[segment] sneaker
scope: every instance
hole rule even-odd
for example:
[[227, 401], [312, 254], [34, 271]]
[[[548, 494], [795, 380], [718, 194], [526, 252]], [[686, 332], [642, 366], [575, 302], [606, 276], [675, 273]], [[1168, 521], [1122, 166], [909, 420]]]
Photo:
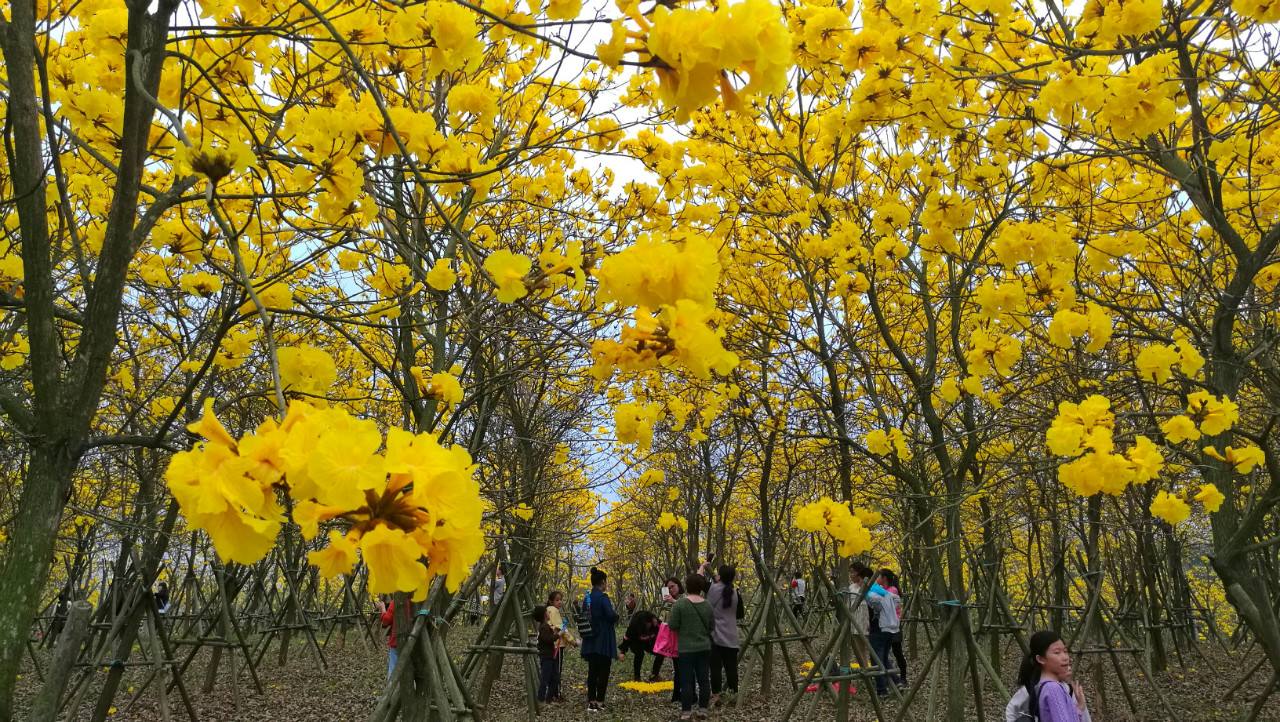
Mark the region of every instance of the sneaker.
[[602, 710], [597, 705], [597, 703], [593, 702], [588, 702], [587, 712], [598, 712]]

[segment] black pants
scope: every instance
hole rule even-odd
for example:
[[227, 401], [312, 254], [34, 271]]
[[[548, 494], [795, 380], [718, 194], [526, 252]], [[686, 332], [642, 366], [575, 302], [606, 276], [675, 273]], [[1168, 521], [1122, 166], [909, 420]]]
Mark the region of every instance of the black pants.
[[538, 701], [547, 702], [556, 698], [559, 694], [560, 676], [561, 672], [559, 657], [540, 657], [540, 675], [538, 691]]
[[895, 659], [898, 669], [898, 680], [901, 685], [905, 686], [907, 683], [907, 667], [905, 657], [903, 650], [903, 633], [900, 631], [893, 634], [891, 641], [891, 649]]
[[643, 648], [632, 648], [633, 660], [633, 679], [637, 681], [641, 680], [644, 657], [647, 651], [654, 659], [652, 666], [651, 676], [656, 677], [658, 674], [662, 665], [663, 657], [652, 652], [652, 648], [647, 649]]
[[738, 692], [738, 648], [724, 647], [713, 643], [710, 655], [710, 666], [711, 688], [712, 693], [719, 695], [725, 689], [733, 693]]
[[710, 701], [709, 674], [709, 650], [700, 652], [683, 652], [676, 659], [676, 666], [679, 682], [682, 712], [688, 712], [692, 711], [696, 695], [698, 707], [705, 710], [709, 707]]
[[879, 663], [884, 671], [875, 678], [875, 686], [878, 694], [885, 694], [887, 690], [888, 669], [890, 665], [889, 661], [892, 633], [878, 632], [871, 632], [868, 636], [868, 640], [875, 657], [874, 663]]
[[612, 658], [604, 655], [591, 654], [585, 655], [588, 664], [587, 687], [588, 702], [603, 702], [608, 686], [608, 680], [610, 673]]

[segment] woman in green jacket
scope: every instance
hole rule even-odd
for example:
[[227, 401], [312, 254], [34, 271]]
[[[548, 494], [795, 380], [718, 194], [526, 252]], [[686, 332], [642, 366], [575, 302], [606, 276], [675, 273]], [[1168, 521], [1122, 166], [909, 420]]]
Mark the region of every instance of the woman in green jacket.
[[[685, 596], [676, 602], [669, 614], [667, 624], [678, 637], [678, 656], [675, 660], [681, 696], [681, 720], [706, 719], [710, 701], [709, 660], [713, 622], [712, 610], [703, 595], [707, 586], [705, 578], [698, 574], [689, 574], [685, 581]], [[694, 716], [695, 685], [699, 712]]]

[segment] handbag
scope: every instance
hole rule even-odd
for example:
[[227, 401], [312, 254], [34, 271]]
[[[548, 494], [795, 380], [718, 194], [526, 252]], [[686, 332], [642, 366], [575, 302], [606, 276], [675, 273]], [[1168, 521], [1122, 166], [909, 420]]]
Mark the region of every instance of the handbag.
[[678, 657], [678, 634], [668, 626], [667, 622], [661, 622], [653, 648], [655, 654], [670, 658], [674, 658]]
[[578, 634], [581, 639], [586, 640], [592, 637], [594, 633], [591, 621], [590, 594], [585, 597], [580, 613], [576, 618], [576, 625]]

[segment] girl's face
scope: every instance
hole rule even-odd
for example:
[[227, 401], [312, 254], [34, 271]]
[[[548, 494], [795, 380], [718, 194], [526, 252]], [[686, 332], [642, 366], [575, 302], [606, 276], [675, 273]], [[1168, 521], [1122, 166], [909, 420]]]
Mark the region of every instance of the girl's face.
[[562, 607], [563, 601], [563, 597], [560, 595], [556, 595], [552, 600], [552, 605], [558, 609]]
[[667, 584], [668, 590], [672, 598], [676, 598], [680, 596], [680, 590], [679, 586], [676, 582], [672, 581]]
[[1045, 654], [1037, 657], [1044, 673], [1055, 678], [1060, 681], [1069, 681], [1071, 677], [1072, 667], [1070, 655], [1064, 642], [1060, 640], [1055, 642], [1047, 649]]

